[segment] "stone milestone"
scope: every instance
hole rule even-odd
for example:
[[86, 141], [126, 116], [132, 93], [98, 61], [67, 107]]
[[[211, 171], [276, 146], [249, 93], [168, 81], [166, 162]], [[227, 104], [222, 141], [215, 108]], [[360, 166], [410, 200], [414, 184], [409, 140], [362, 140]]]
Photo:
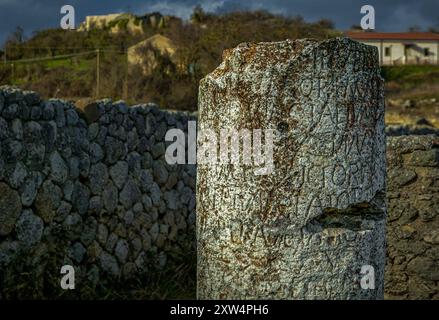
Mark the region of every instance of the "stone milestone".
[[221, 65], [201, 81], [199, 103], [199, 130], [212, 130], [219, 136], [220, 129], [228, 129], [238, 133], [245, 129], [275, 130], [276, 134], [273, 143], [273, 173], [263, 175], [255, 174], [253, 161], [244, 163], [244, 154], [239, 164], [205, 163], [197, 165], [197, 207], [198, 283], [197, 294], [199, 299], [383, 299], [385, 255], [385, 180], [386, 176], [383, 81], [379, 73], [378, 52], [374, 48], [346, 39], [332, 39], [327, 41], [304, 40], [251, 44], [243, 44], [225, 52]]

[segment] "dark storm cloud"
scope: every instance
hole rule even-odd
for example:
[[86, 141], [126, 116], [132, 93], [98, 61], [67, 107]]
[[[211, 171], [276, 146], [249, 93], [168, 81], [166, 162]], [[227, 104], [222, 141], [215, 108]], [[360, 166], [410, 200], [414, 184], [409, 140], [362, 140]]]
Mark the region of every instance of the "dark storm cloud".
[[247, 0], [243, 1], [223, 0], [169, 0], [165, 1], [153, 0], [127, 0], [123, 1], [111, 0], [79, 0], [75, 1], [59, 0], [0, 0], [0, 43], [3, 43], [6, 38], [17, 26], [21, 26], [29, 37], [34, 30], [50, 27], [58, 27], [61, 16], [59, 12], [62, 5], [70, 4], [75, 7], [77, 24], [83, 20], [86, 15], [106, 14], [116, 12], [132, 12], [139, 14], [154, 11], [159, 11], [163, 13], [176, 15], [184, 18], [188, 18], [194, 6], [199, 3], [206, 11], [221, 13], [242, 9], [254, 10], [264, 9], [274, 13], [286, 15], [301, 15], [308, 21], [313, 21], [323, 18], [331, 19], [339, 29], [346, 29], [355, 24], [359, 24], [361, 18], [360, 9], [362, 5], [367, 4], [374, 5], [376, 12], [376, 29], [380, 31], [406, 31], [408, 27], [416, 25], [424, 29], [439, 23], [439, 0], [421, 0], [367, 1], [337, 0], [330, 1], [320, 0]]

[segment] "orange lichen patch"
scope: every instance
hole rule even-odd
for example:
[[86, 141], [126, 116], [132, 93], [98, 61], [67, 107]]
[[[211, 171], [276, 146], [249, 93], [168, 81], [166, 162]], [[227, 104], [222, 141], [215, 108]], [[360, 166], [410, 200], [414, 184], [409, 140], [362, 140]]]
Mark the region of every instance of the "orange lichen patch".
[[[220, 129], [276, 129], [271, 158], [274, 169], [271, 174], [254, 175], [252, 168], [260, 167], [261, 161], [245, 165], [235, 164], [218, 169], [219, 164], [213, 164], [198, 172], [198, 191], [211, 193], [209, 197], [202, 197], [203, 204], [197, 207], [198, 221], [203, 223], [203, 232], [198, 240], [204, 244], [209, 243], [209, 248], [201, 247], [199, 253], [205, 267], [199, 272], [198, 294], [201, 299], [218, 299], [223, 292], [227, 297], [266, 298], [374, 298], [382, 296], [382, 290], [364, 292], [358, 289], [358, 285], [347, 283], [343, 280], [352, 277], [343, 262], [363, 263], [359, 249], [377, 253], [375, 261], [382, 275], [384, 256], [382, 249], [384, 240], [383, 219], [363, 230], [350, 230], [349, 239], [343, 237], [345, 233], [336, 234], [329, 247], [319, 229], [307, 230], [309, 222], [322, 215], [326, 208], [344, 209], [355, 203], [370, 202], [385, 186], [385, 177], [376, 173], [385, 171], [384, 103], [382, 97], [382, 86], [362, 85], [368, 84], [378, 77], [379, 71], [375, 53], [365, 46], [346, 39], [334, 39], [325, 41], [304, 40], [251, 44], [245, 43], [226, 53], [224, 62], [201, 83], [200, 89], [203, 93], [200, 102], [202, 128]], [[314, 275], [305, 270], [313, 270], [324, 278], [327, 292], [307, 289], [317, 285]], [[358, 90], [353, 90], [350, 85], [358, 81], [361, 85]], [[363, 222], [363, 215], [357, 218]]]
[[226, 48], [228, 49], [224, 49], [222, 55], [222, 59], [223, 61], [229, 58], [231, 54], [232, 54], [234, 49], [232, 48]]
[[243, 56], [245, 63], [251, 63], [253, 60], [256, 54], [257, 50], [257, 44], [253, 43], [249, 43], [251, 44], [247, 44], [247, 49], [243, 52]]

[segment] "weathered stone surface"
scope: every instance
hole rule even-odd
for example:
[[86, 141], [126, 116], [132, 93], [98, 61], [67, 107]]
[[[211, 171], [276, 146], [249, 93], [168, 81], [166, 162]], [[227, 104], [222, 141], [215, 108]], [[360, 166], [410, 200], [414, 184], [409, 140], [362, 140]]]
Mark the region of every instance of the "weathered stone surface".
[[123, 189], [120, 194], [120, 201], [125, 208], [128, 209], [132, 207], [135, 203], [140, 201], [141, 199], [141, 193], [137, 185], [133, 180], [129, 179], [125, 185]]
[[100, 194], [107, 182], [109, 177], [107, 168], [104, 163], [99, 163], [95, 165], [92, 165], [90, 171], [89, 175], [90, 183], [90, 189], [93, 195], [94, 194]]
[[167, 208], [169, 208], [171, 210], [177, 210], [179, 206], [179, 202], [177, 193], [173, 190], [172, 191], [168, 191], [164, 193], [164, 197], [166, 202]]
[[106, 226], [102, 224], [100, 224], [98, 225], [97, 236], [97, 240], [98, 240], [100, 244], [105, 245], [106, 242], [108, 237], [108, 230]]
[[152, 202], [151, 198], [147, 195], [143, 195], [142, 200], [143, 205], [146, 211], [147, 210], [148, 210], [152, 208]]
[[25, 165], [21, 162], [17, 162], [14, 169], [9, 178], [10, 185], [14, 188], [18, 188], [22, 185], [28, 174], [28, 171]]
[[49, 101], [50, 102], [44, 102], [43, 105], [42, 115], [44, 120], [48, 120], [53, 119], [55, 113], [54, 104]]
[[100, 263], [103, 270], [112, 276], [115, 277], [119, 276], [119, 272], [120, 272], [119, 266], [116, 260], [116, 258], [104, 251], [103, 250], [100, 256]]
[[[8, 137], [10, 133], [9, 132], [8, 124], [4, 119], [0, 117], [0, 138], [3, 139], [7, 138]], [[13, 130], [15, 129], [13, 128], [12, 128]]]
[[[389, 218], [387, 224], [387, 261], [385, 279], [385, 299], [439, 299], [439, 290], [437, 286], [438, 277], [439, 245], [439, 165], [434, 163], [437, 157], [439, 141], [434, 135], [426, 136], [405, 136], [388, 138], [387, 150], [388, 176], [388, 190]], [[409, 179], [415, 172], [416, 179]], [[409, 183], [400, 183], [409, 180]]]
[[47, 223], [51, 222], [56, 213], [56, 209], [57, 210], [61, 202], [62, 196], [62, 192], [60, 188], [54, 184], [50, 180], [46, 180], [43, 184], [38, 192], [35, 202], [36, 212], [37, 216], [38, 215]]
[[125, 263], [128, 256], [129, 250], [129, 246], [126, 240], [120, 239], [117, 243], [115, 249], [115, 254], [118, 259], [121, 263]]
[[[199, 125], [200, 132], [209, 129], [219, 138], [221, 129], [275, 130], [273, 145], [273, 173], [256, 175], [259, 163], [224, 165], [217, 162], [198, 164], [197, 171], [198, 299], [316, 299], [383, 299], [383, 277], [385, 261], [385, 147], [383, 81], [379, 74], [378, 53], [376, 49], [347, 39], [332, 39], [325, 41], [303, 40], [241, 45], [226, 53], [221, 65], [200, 82]], [[375, 290], [365, 290], [360, 287], [361, 267], [370, 264], [375, 270]], [[203, 145], [201, 139], [198, 152]]]
[[35, 105], [39, 104], [40, 100], [41, 100], [40, 96], [37, 92], [31, 91], [23, 91], [23, 97], [27, 105]]
[[13, 260], [19, 249], [19, 245], [17, 241], [13, 241], [13, 242], [9, 241], [5, 241], [1, 243], [0, 244], [0, 267], [6, 266], [13, 261]]
[[66, 117], [67, 125], [74, 126], [76, 125], [79, 120], [79, 117], [77, 112], [72, 108], [73, 109], [68, 109], [66, 112]]
[[64, 127], [66, 123], [66, 118], [65, 113], [62, 106], [57, 106], [55, 109], [55, 121], [57, 125], [57, 127]]
[[21, 215], [17, 223], [17, 238], [22, 242], [24, 246], [28, 247], [40, 241], [41, 237], [42, 237], [44, 224], [41, 218], [33, 213], [32, 210], [25, 210]]
[[96, 143], [91, 143], [90, 146], [90, 159], [92, 163], [96, 163], [100, 161], [104, 158], [104, 152], [100, 145]]
[[84, 226], [80, 239], [83, 244], [87, 246], [91, 244], [96, 237], [97, 223], [96, 219], [92, 217], [88, 217], [85, 221]]
[[159, 185], [163, 185], [167, 182], [168, 176], [168, 172], [163, 162], [159, 160], [153, 163], [153, 171], [154, 177], [158, 183]]
[[78, 213], [82, 215], [86, 213], [88, 208], [89, 202], [90, 192], [88, 188], [79, 182], [75, 182], [72, 195], [72, 200], [73, 208], [75, 208], [78, 212]]
[[89, 126], [88, 131], [88, 138], [92, 141], [96, 139], [98, 135], [99, 131], [99, 124], [97, 123], [93, 123]]
[[21, 205], [20, 198], [17, 192], [4, 183], [0, 181], [0, 236], [5, 236], [9, 234], [14, 228], [15, 223], [21, 211]]
[[11, 120], [15, 118], [17, 116], [18, 110], [19, 109], [17, 104], [11, 104], [5, 108], [4, 109], [2, 114], [5, 119]]
[[79, 238], [80, 235], [82, 230], [82, 225], [83, 221], [81, 217], [78, 213], [75, 212], [68, 215], [63, 222], [63, 228], [66, 235], [69, 239], [75, 239]]
[[389, 178], [390, 179], [396, 184], [400, 187], [408, 184], [412, 182], [416, 179], [417, 176], [415, 171], [407, 169], [403, 169], [395, 168], [388, 172]]
[[151, 153], [154, 159], [156, 159], [165, 154], [166, 148], [164, 143], [158, 143], [160, 144], [155, 144], [151, 151]]
[[[15, 139], [20, 140], [24, 139], [23, 138], [23, 128], [22, 123], [20, 119], [15, 119], [12, 123], [11, 129], [13, 134], [14, 134]], [[5, 123], [3, 119], [0, 119], [0, 137], [2, 137], [3, 138], [5, 133], [7, 129], [7, 123], [5, 128], [4, 123], [5, 125]]]
[[118, 201], [118, 191], [116, 187], [115, 187], [113, 183], [108, 183], [103, 192], [103, 203], [104, 207], [109, 213], [113, 213], [115, 211]]
[[96, 214], [100, 213], [103, 207], [102, 198], [99, 196], [95, 196], [91, 198], [90, 199], [89, 204], [89, 208], [88, 209], [91, 214]]
[[419, 275], [423, 278], [430, 280], [436, 281], [439, 280], [439, 270], [437, 267], [437, 263], [435, 263], [435, 261], [430, 258], [426, 257], [416, 257], [408, 263], [407, 268], [408, 272], [411, 274], [415, 274]]
[[114, 165], [110, 168], [110, 175], [113, 181], [118, 188], [121, 189], [124, 185], [127, 179], [128, 175], [128, 165], [127, 163], [123, 161], [119, 161]]
[[109, 236], [105, 245], [105, 249], [110, 252], [112, 252], [118, 240], [118, 236], [114, 233], [111, 233]]
[[21, 193], [21, 200], [23, 205], [26, 206], [30, 206], [33, 202], [34, 201], [37, 194], [38, 188], [41, 186], [43, 178], [41, 173], [37, 172], [33, 172], [29, 174], [24, 182], [20, 191]]
[[431, 150], [425, 150], [427, 151], [420, 150], [416, 150], [409, 154], [407, 158], [407, 164], [411, 165], [420, 166], [425, 166], [429, 167], [430, 166], [434, 167], [439, 165], [439, 153], [437, 150], [433, 149]]
[[55, 220], [58, 222], [62, 222], [68, 215], [71, 212], [72, 206], [70, 203], [63, 201], [62, 201], [57, 211]]
[[106, 161], [111, 164], [116, 163], [120, 158], [124, 156], [127, 148], [126, 147], [122, 142], [116, 139], [111, 137], [107, 137], [106, 140], [105, 145]]
[[[0, 275], [11, 274], [5, 267], [29, 270], [34, 278], [49, 285], [45, 293], [58, 292], [58, 282], [46, 281], [53, 261], [74, 265], [81, 286], [95, 286], [99, 283], [108, 284], [133, 277], [143, 276], [130, 283], [137, 283], [147, 275], [148, 267], [161, 267], [171, 251], [195, 245], [194, 240], [194, 220], [188, 220], [189, 228], [182, 227], [188, 216], [195, 217], [195, 202], [181, 206], [183, 186], [190, 187], [193, 196], [195, 175], [189, 177], [185, 165], [170, 166], [164, 161], [165, 143], [164, 135], [170, 127], [179, 128], [187, 132], [187, 117], [149, 105], [128, 107], [122, 102], [112, 103], [109, 99], [96, 102], [90, 110], [79, 111], [69, 102], [57, 99], [42, 101], [35, 98], [35, 94], [1, 86], [0, 94]], [[0, 297], [6, 292], [26, 297], [13, 279], [0, 279]], [[154, 174], [153, 166], [156, 161], [151, 154], [161, 161]], [[153, 224], [154, 242], [148, 233]], [[81, 290], [70, 294], [81, 296]], [[34, 293], [40, 296], [42, 292]]]
[[64, 183], [68, 176], [68, 167], [64, 160], [60, 155], [58, 152], [54, 152], [50, 157], [51, 173], [52, 180], [58, 183]]
[[69, 255], [76, 263], [80, 263], [83, 259], [86, 252], [86, 250], [83, 245], [79, 242], [77, 242], [69, 248]]
[[149, 189], [150, 195], [150, 197], [154, 205], [158, 205], [160, 201], [161, 195], [162, 195], [161, 190], [157, 183], [153, 182], [150, 187]]

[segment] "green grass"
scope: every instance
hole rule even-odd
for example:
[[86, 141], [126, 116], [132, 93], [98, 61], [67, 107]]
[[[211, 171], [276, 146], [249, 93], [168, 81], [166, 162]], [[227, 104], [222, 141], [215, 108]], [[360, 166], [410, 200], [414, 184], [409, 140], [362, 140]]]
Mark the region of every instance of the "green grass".
[[91, 66], [96, 61], [93, 59], [78, 59], [74, 60], [68, 59], [60, 59], [56, 60], [51, 60], [44, 63], [45, 67], [49, 69], [52, 69], [62, 67], [66, 67], [79, 71], [89, 70]]
[[405, 66], [384, 66], [381, 68], [382, 76], [384, 77], [386, 85], [386, 93], [387, 97], [396, 98], [411, 99], [438, 98], [439, 94], [438, 90], [439, 86], [439, 65], [407, 65]]
[[412, 81], [416, 79], [429, 79], [434, 78], [439, 81], [439, 65], [408, 65], [406, 66], [384, 66], [381, 68], [383, 77], [387, 81], [398, 81], [396, 82]]

